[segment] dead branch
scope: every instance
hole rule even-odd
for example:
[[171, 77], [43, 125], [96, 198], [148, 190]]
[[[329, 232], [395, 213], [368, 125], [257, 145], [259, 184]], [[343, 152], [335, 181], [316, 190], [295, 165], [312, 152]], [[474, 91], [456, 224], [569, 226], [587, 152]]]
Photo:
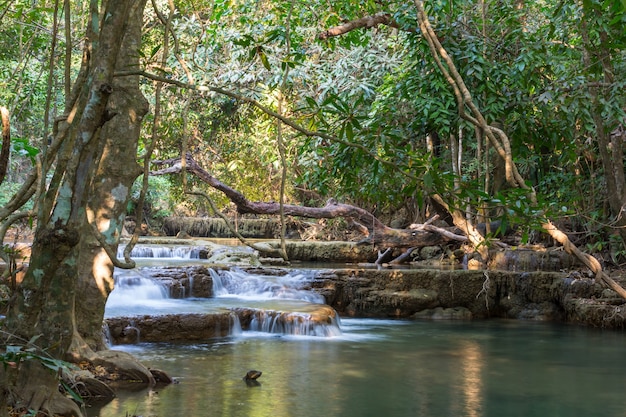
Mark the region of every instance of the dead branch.
[[346, 22], [341, 25], [331, 28], [319, 34], [317, 39], [324, 40], [329, 38], [343, 35], [353, 30], [361, 28], [371, 28], [383, 25], [402, 30], [412, 32], [416, 32], [416, 28], [403, 28], [387, 13], [379, 13], [372, 16], [368, 16], [354, 20]]
[[[367, 228], [370, 236], [358, 243], [375, 245], [382, 248], [397, 247], [401, 248], [430, 246], [446, 243], [453, 240], [464, 240], [464, 237], [451, 232], [442, 234], [445, 229], [435, 228], [430, 224], [421, 229], [396, 229], [388, 227], [368, 211], [352, 205], [339, 203], [330, 198], [324, 207], [310, 207], [287, 204], [283, 205], [284, 214], [290, 216], [314, 218], [345, 218], [350, 219]], [[223, 183], [201, 167], [190, 154], [187, 153], [185, 170], [213, 188], [220, 191], [234, 203], [239, 213], [261, 214], [276, 215], [280, 213], [280, 204], [276, 202], [251, 202], [242, 193]], [[153, 161], [154, 165], [167, 167], [157, 171], [152, 171], [150, 175], [160, 175], [180, 173], [183, 165], [180, 158], [161, 161]]]

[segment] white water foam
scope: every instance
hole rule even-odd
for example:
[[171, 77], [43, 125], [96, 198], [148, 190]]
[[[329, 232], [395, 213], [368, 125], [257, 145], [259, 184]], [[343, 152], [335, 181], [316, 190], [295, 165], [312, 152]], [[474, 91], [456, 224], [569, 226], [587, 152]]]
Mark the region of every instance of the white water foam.
[[210, 270], [211, 276], [213, 280], [213, 289], [215, 297], [235, 297], [247, 300], [298, 300], [311, 303], [324, 304], [325, 300], [323, 296], [306, 289], [306, 284], [311, 281], [312, 276], [299, 271], [280, 276], [273, 276], [261, 274], [251, 274], [238, 269], [219, 271]]
[[[130, 257], [133, 259], [151, 259], [156, 258], [161, 259], [165, 259], [169, 258], [174, 259], [199, 259], [200, 249], [199, 247], [191, 246], [182, 246], [144, 245], [137, 245], [131, 250]], [[126, 245], [118, 245], [117, 258], [123, 258]]]
[[[247, 332], [310, 337], [335, 337], [342, 334], [338, 316], [321, 319], [316, 313], [325, 301], [323, 296], [306, 289], [309, 283], [314, 277], [313, 272], [293, 271], [284, 275], [251, 274], [239, 269], [217, 271], [209, 269], [213, 282], [213, 290], [214, 298], [208, 299], [193, 298], [175, 299], [170, 298], [168, 287], [160, 285], [158, 281], [150, 278], [150, 269], [137, 268], [132, 270], [120, 270], [115, 273], [116, 287], [109, 297], [106, 310], [106, 317], [133, 316], [147, 314], [165, 314], [218, 311], [231, 308], [230, 336], [240, 336]], [[237, 307], [245, 307], [256, 311], [244, 333], [236, 311]]]

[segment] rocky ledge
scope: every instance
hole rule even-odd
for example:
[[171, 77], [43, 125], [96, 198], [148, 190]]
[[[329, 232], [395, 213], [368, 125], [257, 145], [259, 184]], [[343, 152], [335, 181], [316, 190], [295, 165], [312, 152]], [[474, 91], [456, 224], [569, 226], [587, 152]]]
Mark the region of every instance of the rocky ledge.
[[297, 311], [286, 311], [264, 310], [252, 308], [235, 308], [227, 311], [211, 313], [148, 315], [110, 318], [106, 319], [107, 337], [112, 344], [132, 344], [144, 342], [202, 341], [215, 337], [223, 337], [235, 332], [245, 330], [253, 330], [284, 334], [323, 336], [331, 336], [338, 333], [337, 314], [335, 310], [325, 305], [311, 305]]
[[360, 317], [405, 317], [438, 319], [507, 318], [568, 322], [598, 327], [623, 329], [626, 322], [626, 303], [613, 292], [577, 272], [570, 273], [554, 272], [527, 272], [451, 270], [383, 270], [348, 269], [331, 271], [319, 274], [312, 286], [325, 296], [327, 304], [336, 309], [340, 315]]
[[[147, 341], [205, 340], [212, 337], [226, 336], [237, 325], [243, 330], [258, 330], [271, 331], [270, 326], [280, 332], [289, 327], [300, 334], [322, 327], [323, 336], [331, 333], [336, 320], [335, 311], [341, 316], [359, 317], [463, 320], [497, 318], [566, 322], [604, 328], [623, 329], [626, 322], [626, 303], [613, 292], [577, 272], [517, 272], [481, 270], [384, 269], [352, 268], [348, 269], [321, 270], [307, 288], [324, 296], [327, 305], [313, 305], [310, 311], [289, 312], [239, 308], [208, 314], [183, 314], [111, 318], [106, 320], [113, 344]], [[169, 284], [171, 295], [177, 298], [193, 293], [194, 297], [211, 297], [212, 278], [209, 270], [202, 266], [182, 268], [163, 268], [157, 278]], [[283, 268], [248, 268], [251, 273], [286, 274]]]

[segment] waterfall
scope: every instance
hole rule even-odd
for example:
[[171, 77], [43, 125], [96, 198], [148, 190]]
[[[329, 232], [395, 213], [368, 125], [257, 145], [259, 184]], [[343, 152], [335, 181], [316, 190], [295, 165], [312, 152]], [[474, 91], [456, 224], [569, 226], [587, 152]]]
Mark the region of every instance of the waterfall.
[[[200, 255], [200, 248], [193, 246], [174, 246], [152, 245], [137, 245], [131, 250], [130, 257], [134, 259], [143, 258], [152, 258], [165, 259], [169, 258], [180, 259], [199, 259]], [[126, 245], [118, 245], [117, 256], [119, 258], [123, 258]]]
[[228, 294], [228, 290], [226, 289], [222, 280], [222, 276], [217, 272], [211, 268], [209, 270], [210, 275], [212, 278], [212, 286], [213, 294], [215, 297]]
[[240, 336], [243, 332], [242, 328], [241, 323], [238, 316], [235, 312], [231, 312], [230, 317], [230, 335], [233, 336]]
[[140, 313], [146, 313], [169, 301], [169, 287], [161, 284], [155, 280], [148, 277], [143, 276], [141, 269], [134, 269], [132, 270], [118, 270], [114, 273], [115, 289], [110, 293], [106, 303], [105, 316], [116, 315], [134, 315]]
[[338, 336], [342, 334], [339, 326], [339, 322], [338, 318], [329, 318], [324, 322], [317, 320], [311, 314], [292, 312], [293, 313], [261, 310], [255, 313], [250, 325], [250, 330], [267, 333], [291, 335], [304, 336], [329, 337]]
[[[163, 320], [164, 326], [171, 325], [169, 316], [179, 314], [215, 314], [220, 319], [208, 319], [200, 328], [214, 326], [212, 334], [237, 336], [252, 335], [258, 332], [299, 336], [331, 337], [341, 335], [339, 319], [335, 311], [324, 303], [324, 297], [310, 290], [311, 282], [315, 277], [314, 272], [290, 271], [286, 273], [263, 270], [259, 273], [249, 273], [241, 269], [221, 270], [207, 268], [212, 281], [212, 298], [190, 297], [190, 289], [186, 291], [183, 298], [171, 298], [170, 286], [178, 288], [176, 278], [189, 278], [189, 287], [193, 286], [192, 274], [175, 272], [163, 274], [164, 269], [151, 267], [128, 270], [115, 270], [115, 287], [108, 299], [105, 312], [106, 318], [125, 317], [141, 317], [150, 316], [154, 320]], [[115, 338], [126, 343], [137, 343], [142, 322], [136, 325], [128, 325], [121, 335], [117, 333]], [[182, 294], [178, 290], [177, 297]], [[198, 284], [203, 285], [204, 279]]]
[[234, 296], [254, 300], [299, 300], [311, 303], [324, 304], [325, 300], [323, 296], [306, 289], [308, 283], [312, 280], [313, 276], [297, 271], [280, 276], [276, 276], [259, 274], [252, 274], [236, 269], [231, 270], [224, 270], [219, 272], [212, 270], [210, 272], [213, 279], [213, 289], [215, 297], [224, 296]]
[[114, 277], [115, 283], [115, 290], [110, 294], [116, 297], [110, 297], [109, 302], [112, 298], [122, 303], [131, 303], [137, 300], [160, 300], [169, 298], [169, 292], [167, 287], [159, 284], [155, 280], [143, 276], [136, 270], [129, 270], [122, 272], [117, 272]]
[[[218, 298], [234, 298], [242, 300], [242, 305], [256, 305], [260, 302], [266, 308], [249, 308], [243, 307], [233, 309], [246, 317], [246, 324], [247, 330], [263, 333], [308, 336], [329, 337], [341, 335], [339, 319], [335, 312], [330, 307], [324, 306], [324, 297], [307, 289], [307, 284], [315, 277], [312, 273], [308, 275], [299, 271], [292, 271], [283, 275], [252, 274], [238, 269], [216, 271], [209, 269], [213, 282], [213, 295]], [[237, 331], [241, 331], [241, 324], [238, 319], [237, 323], [238, 327]], [[237, 335], [236, 331], [231, 331], [231, 335]]]

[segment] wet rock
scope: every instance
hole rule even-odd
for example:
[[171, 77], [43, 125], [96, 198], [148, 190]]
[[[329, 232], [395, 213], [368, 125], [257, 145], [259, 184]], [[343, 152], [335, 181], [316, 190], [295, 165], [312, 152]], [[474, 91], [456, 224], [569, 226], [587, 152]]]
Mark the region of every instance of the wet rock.
[[466, 308], [474, 318], [505, 317], [544, 320], [560, 320], [565, 318], [563, 303], [566, 294], [571, 292], [589, 297], [599, 293], [595, 284], [580, 280], [570, 280], [565, 273], [488, 271], [452, 270], [448, 271], [415, 269], [409, 270], [385, 270], [352, 269], [334, 271], [321, 276], [311, 284], [314, 289], [325, 296], [327, 304], [334, 308], [342, 315], [368, 317], [409, 317], [424, 310], [433, 310], [422, 315], [434, 314], [437, 309]]
[[[346, 263], [373, 262], [377, 259], [377, 252], [373, 250], [370, 245], [360, 245], [354, 242], [340, 241], [320, 242], [322, 241], [290, 241], [286, 243], [287, 256], [291, 260], [297, 260], [307, 262]], [[279, 242], [270, 242], [271, 246], [275, 248], [279, 248]]]
[[112, 350], [98, 351], [96, 357], [90, 361], [93, 367], [103, 369], [102, 377], [112, 381], [125, 381], [149, 386], [154, 385], [155, 381], [153, 376], [147, 368], [139, 362], [133, 356], [126, 352]]
[[261, 264], [259, 260], [258, 252], [248, 247], [238, 246], [219, 246], [213, 248], [207, 255], [207, 260], [209, 263], [233, 266], [239, 266], [243, 265], [248, 266], [257, 266]]
[[209, 314], [173, 314], [154, 316], [146, 316], [109, 318], [105, 320], [108, 327], [112, 344], [124, 344], [128, 342], [124, 337], [124, 329], [131, 327], [138, 329], [139, 339], [133, 343], [145, 342], [190, 341], [206, 340], [210, 338], [227, 336], [230, 332], [233, 318], [230, 312]]
[[[183, 230], [194, 236], [218, 238], [231, 238], [235, 237], [228, 226], [223, 219], [217, 217], [213, 218], [207, 217], [169, 217], [164, 219], [163, 229], [166, 234], [173, 237]], [[237, 231], [246, 238], [267, 238], [271, 239], [279, 237], [281, 228], [280, 219], [272, 218], [237, 218]], [[287, 225], [287, 234], [294, 237], [298, 236], [297, 223], [289, 222]]]
[[584, 325], [603, 328], [624, 329], [626, 326], [626, 304], [623, 299], [596, 299], [567, 296], [564, 303], [564, 307], [567, 315], [567, 321]]
[[443, 252], [443, 249], [439, 246], [424, 246], [420, 251], [420, 258], [423, 260], [427, 260], [435, 258], [440, 257]]
[[513, 309], [509, 312], [509, 315], [518, 319], [538, 321], [561, 321], [564, 317], [563, 309], [555, 303], [546, 301], [541, 303], [529, 303], [519, 308]]
[[472, 314], [470, 310], [466, 308], [462, 307], [445, 308], [441, 307], [438, 307], [434, 309], [428, 309], [420, 311], [411, 316], [411, 318], [416, 319], [439, 320], [472, 320]]
[[251, 370], [246, 373], [246, 375], [242, 378], [247, 381], [251, 380], [255, 380], [259, 378], [262, 374], [262, 372], [260, 371], [255, 370]]
[[200, 266], [191, 266], [187, 267], [169, 267], [147, 268], [145, 270], [147, 275], [161, 284], [169, 288], [169, 295], [173, 298], [198, 297], [207, 298], [213, 296], [213, 281], [209, 271], [206, 267]]
[[510, 271], [557, 271], [574, 267], [580, 264], [573, 256], [562, 250], [547, 250], [543, 248], [523, 248], [494, 251], [490, 252], [489, 268]]
[[161, 370], [157, 369], [150, 369], [150, 372], [154, 378], [156, 383], [166, 384], [170, 384], [175, 382], [173, 378], [172, 378], [165, 372]]

